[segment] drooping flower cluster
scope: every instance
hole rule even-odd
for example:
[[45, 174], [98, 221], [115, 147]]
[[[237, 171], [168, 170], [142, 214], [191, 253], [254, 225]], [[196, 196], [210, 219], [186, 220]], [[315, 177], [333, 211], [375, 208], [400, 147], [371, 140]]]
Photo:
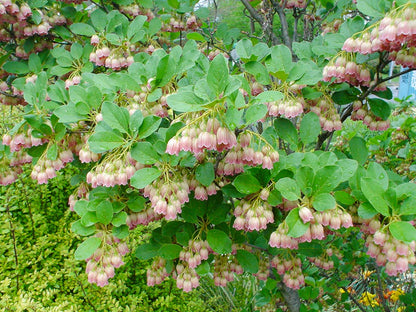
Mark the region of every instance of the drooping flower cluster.
[[[244, 171], [244, 165], [253, 166], [261, 165], [265, 169], [272, 169], [274, 163], [279, 161], [279, 153], [267, 144], [261, 146], [262, 142], [256, 142], [256, 140], [250, 132], [244, 131], [238, 136], [238, 144], [228, 152], [224, 159], [219, 162], [217, 170], [217, 175], [234, 175]], [[259, 146], [257, 151], [252, 147]]]
[[351, 119], [354, 120], [362, 120], [363, 122], [370, 130], [375, 131], [383, 131], [389, 128], [390, 124], [390, 120], [383, 120], [379, 117], [375, 116], [373, 112], [368, 108], [368, 105], [363, 105], [363, 103], [359, 101], [355, 101], [353, 104], [353, 111], [351, 115]]
[[166, 260], [161, 257], [156, 257], [153, 261], [151, 266], [147, 270], [147, 285], [149, 286], [153, 286], [162, 283], [169, 275], [166, 270]]
[[[226, 127], [222, 126], [217, 118], [202, 119], [198, 126], [191, 118], [187, 120], [190, 122], [179, 135], [177, 135], [170, 139], [167, 145], [166, 152], [171, 155], [178, 155], [180, 151], [189, 151], [196, 155], [203, 153], [206, 150], [214, 150], [220, 152], [230, 149], [237, 145], [237, 140], [235, 134]], [[198, 119], [198, 116], [194, 117]]]
[[56, 158], [54, 160], [48, 159], [46, 152], [41, 156], [31, 172], [31, 178], [37, 180], [39, 184], [43, 184], [47, 183], [49, 179], [56, 177], [56, 172], [64, 168], [66, 164], [72, 162], [74, 159], [72, 151], [67, 147], [67, 141], [64, 139], [59, 142], [56, 145], [57, 150], [56, 154]]
[[264, 257], [259, 254], [259, 269], [257, 273], [253, 274], [253, 276], [255, 276], [260, 280], [266, 281], [268, 279], [269, 273], [269, 261], [268, 257]]
[[188, 17], [186, 21], [183, 20], [179, 17], [171, 17], [168, 22], [163, 22], [162, 25], [162, 31], [169, 32], [174, 32], [185, 31], [194, 30], [198, 29], [201, 25], [201, 22], [197, 20], [196, 16], [192, 15]]
[[404, 242], [400, 241], [393, 237], [387, 228], [382, 228], [381, 224], [377, 219], [373, 219], [366, 223], [362, 230], [363, 232], [369, 234], [366, 240], [367, 254], [376, 260], [377, 265], [381, 266], [385, 266], [385, 272], [392, 277], [405, 272], [409, 269], [409, 265], [414, 265], [416, 262], [415, 252], [416, 246], [415, 240], [408, 244]]
[[246, 198], [241, 200], [235, 208], [234, 215], [236, 218], [233, 224], [233, 227], [238, 230], [251, 231], [258, 231], [263, 230], [267, 228], [267, 224], [274, 222], [274, 217], [271, 205], [267, 201], [269, 193], [268, 189], [263, 189], [257, 196]]
[[127, 216], [126, 220], [126, 224], [129, 228], [131, 230], [135, 229], [139, 224], [143, 225], [147, 225], [152, 222], [155, 221], [162, 219], [162, 215], [156, 213], [152, 207], [149, 207], [139, 212], [132, 212]]
[[286, 286], [292, 289], [298, 289], [305, 285], [305, 281], [304, 276], [302, 272], [302, 264], [300, 259], [296, 257], [288, 259], [281, 255], [278, 255], [273, 257], [271, 261], [271, 265], [277, 270], [278, 274], [283, 275], [283, 281]]
[[[106, 44], [105, 42], [101, 42], [97, 35], [93, 35], [91, 38], [91, 44], [97, 46], [94, 52], [90, 53], [89, 60], [94, 63], [98, 66], [105, 66], [106, 68], [110, 68], [117, 71], [127, 67], [131, 65], [134, 61], [133, 57], [130, 53], [129, 47], [121, 49], [118, 47], [112, 48], [110, 44]], [[135, 48], [133, 46], [133, 51]]]
[[208, 256], [211, 249], [207, 241], [199, 240], [190, 240], [188, 246], [183, 249], [180, 253], [179, 260], [186, 262], [190, 268], [194, 269], [201, 264], [201, 262], [208, 259]]
[[17, 152], [24, 148], [30, 148], [36, 146], [42, 145], [47, 141], [33, 136], [31, 135], [32, 131], [33, 130], [29, 129], [27, 131], [21, 132], [14, 135], [13, 137], [8, 134], [5, 134], [2, 139], [2, 144], [10, 147], [10, 151], [13, 152]]
[[347, 228], [353, 226], [351, 215], [348, 212], [344, 211], [337, 207], [323, 212], [313, 211], [310, 207], [302, 206], [299, 210], [299, 216], [304, 224], [310, 224], [306, 231], [302, 236], [295, 238], [288, 235], [289, 231], [289, 226], [284, 222], [280, 223], [276, 231], [273, 232], [270, 237], [269, 246], [279, 248], [298, 249], [298, 243], [311, 242], [313, 239], [322, 240], [326, 238], [324, 227], [329, 227], [330, 230], [337, 230], [342, 227]]
[[321, 268], [325, 270], [329, 270], [333, 268], [334, 268], [334, 262], [331, 257], [335, 256], [339, 259], [343, 258], [342, 257], [341, 253], [337, 250], [332, 248], [326, 248], [324, 254], [318, 257], [311, 258], [313, 257], [308, 258], [310, 262], [317, 266], [317, 267]]
[[134, 174], [137, 170], [142, 168], [145, 166], [135, 161], [129, 153], [120, 158], [116, 150], [105, 156], [104, 160], [98, 164], [90, 171], [88, 173], [86, 177], [87, 182], [94, 188], [101, 186], [112, 187], [116, 185], [127, 185], [129, 180]]
[[122, 13], [130, 15], [134, 17], [138, 16], [139, 15], [143, 15], [147, 16], [147, 21], [149, 21], [153, 19], [154, 18], [154, 14], [153, 13], [150, 9], [146, 9], [142, 8], [136, 3], [131, 3], [133, 4], [125, 5], [121, 5], [119, 9]]
[[327, 96], [324, 96], [318, 99], [308, 101], [310, 111], [313, 112], [319, 116], [320, 124], [323, 130], [331, 132], [337, 130], [341, 130], [342, 126], [342, 123], [339, 115], [335, 108], [334, 103], [331, 98]]
[[410, 3], [401, 8], [390, 13], [372, 27], [355, 37], [349, 38], [344, 42], [343, 50], [350, 52], [358, 52], [362, 54], [366, 54], [385, 51], [391, 52], [403, 49], [408, 49], [416, 46], [416, 25], [415, 21], [416, 15], [416, 6]]
[[332, 78], [336, 78], [334, 83], [339, 83], [346, 82], [352, 85], [357, 86], [370, 86], [371, 78], [370, 72], [365, 64], [357, 64], [353, 58], [349, 56], [345, 55], [339, 55], [335, 60], [331, 60], [329, 64], [323, 68], [323, 81], [330, 82]]
[[196, 272], [194, 268], [192, 268], [188, 265], [186, 263], [182, 264], [180, 263], [176, 265], [176, 272], [174, 272], [173, 277], [176, 278], [176, 283], [178, 288], [183, 290], [185, 292], [189, 292], [193, 289], [199, 286], [199, 276]]
[[127, 91], [127, 97], [130, 104], [126, 107], [129, 111], [131, 116], [135, 111], [140, 110], [144, 116], [155, 115], [163, 118], [168, 116], [168, 107], [166, 97], [169, 93], [169, 88], [166, 87], [162, 88], [163, 95], [156, 99], [151, 99], [149, 96], [152, 88], [149, 81], [146, 85], [142, 86], [141, 92]]
[[268, 116], [283, 116], [287, 118], [293, 118], [303, 113], [304, 105], [303, 98], [286, 97], [286, 98], [276, 101], [267, 103], [268, 111]]
[[125, 243], [121, 243], [119, 239], [111, 235], [104, 235], [100, 232], [95, 235], [101, 238], [102, 242], [101, 246], [94, 253], [91, 257], [87, 259], [86, 273], [88, 274], [88, 281], [102, 287], [108, 285], [108, 279], [114, 277], [115, 272], [114, 268], [118, 268], [124, 264], [122, 257], [130, 251]]
[[305, 8], [307, 4], [307, 1], [305, 0], [291, 0], [283, 1], [285, 0], [280, 0], [279, 3], [281, 5], [285, 4], [285, 8], [288, 9], [298, 8], [301, 9]]
[[239, 265], [234, 256], [230, 255], [231, 256], [225, 255], [215, 255], [214, 271], [213, 276], [215, 286], [220, 286], [225, 287], [228, 282], [232, 282], [234, 279], [234, 274], [243, 274], [243, 268]]

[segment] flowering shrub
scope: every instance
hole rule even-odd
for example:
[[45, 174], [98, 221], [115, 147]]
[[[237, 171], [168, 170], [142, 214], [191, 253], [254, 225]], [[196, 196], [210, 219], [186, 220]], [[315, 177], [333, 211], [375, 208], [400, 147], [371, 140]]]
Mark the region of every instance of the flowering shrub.
[[[19, 4], [4, 1], [0, 7], [4, 54], [2, 66], [2, 105], [20, 105], [21, 120], [3, 136], [0, 184], [9, 185], [16, 181], [26, 163], [32, 163], [31, 177], [41, 184], [47, 183], [70, 163], [80, 171], [70, 179], [76, 189], [67, 202], [79, 218], [71, 227], [72, 231], [87, 238], [75, 250], [75, 260], [85, 260], [89, 283], [106, 286], [131, 250], [124, 244], [134, 227], [159, 221], [148, 242], [135, 247], [135, 255], [142, 260], [154, 259], [147, 273], [149, 286], [159, 284], [169, 277], [175, 278], [177, 287], [187, 292], [199, 286], [199, 278], [211, 271], [216, 285], [224, 287], [236, 274], [251, 273], [261, 280], [275, 280], [262, 294], [267, 299], [281, 293], [291, 311], [300, 309], [299, 293], [308, 298], [302, 290], [318, 270], [324, 276], [345, 265], [344, 274], [361, 269], [362, 248], [388, 276], [396, 276], [408, 272], [415, 263], [416, 231], [414, 226], [416, 185], [405, 177], [401, 178], [368, 157], [366, 142], [358, 136], [352, 137], [345, 152], [331, 152], [332, 131], [341, 130], [346, 119], [361, 120], [371, 130], [383, 131], [389, 128], [391, 92], [385, 83], [394, 77], [383, 76], [382, 72], [391, 59], [399, 59], [412, 48], [414, 4], [400, 1], [371, 5], [369, 0], [341, 4], [329, 1], [322, 5], [322, 16], [314, 13], [315, 7], [307, 1], [241, 1], [255, 21], [262, 26], [264, 43], [228, 33], [208, 20], [207, 9], [193, 0], [106, 3], [32, 1]], [[316, 36], [307, 29], [321, 18], [341, 18], [344, 22], [331, 32]], [[296, 42], [297, 32], [290, 39], [286, 16], [293, 13], [295, 18], [304, 17], [304, 37], [311, 41]], [[281, 19], [283, 44], [278, 44], [272, 25], [274, 14]]]

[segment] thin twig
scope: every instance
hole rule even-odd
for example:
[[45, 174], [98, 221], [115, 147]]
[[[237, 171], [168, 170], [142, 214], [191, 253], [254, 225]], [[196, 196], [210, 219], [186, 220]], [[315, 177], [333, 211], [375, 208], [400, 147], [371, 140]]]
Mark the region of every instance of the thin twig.
[[98, 312], [94, 305], [91, 302], [86, 293], [85, 289], [83, 285], [79, 279], [79, 276], [75, 271], [76, 279], [84, 295], [84, 298], [87, 302], [93, 309], [96, 312]]
[[10, 212], [10, 208], [8, 200], [6, 203], [6, 210], [8, 215], [10, 228], [10, 232], [12, 237], [13, 244], [14, 254], [16, 269], [16, 290], [19, 291], [19, 281], [18, 264], [19, 266], [18, 257], [16, 243], [16, 239], [14, 226], [12, 220], [12, 216]]
[[23, 96], [22, 95], [14, 94], [13, 94], [6, 92], [0, 90], [0, 94], [10, 97], [15, 98], [23, 99]]

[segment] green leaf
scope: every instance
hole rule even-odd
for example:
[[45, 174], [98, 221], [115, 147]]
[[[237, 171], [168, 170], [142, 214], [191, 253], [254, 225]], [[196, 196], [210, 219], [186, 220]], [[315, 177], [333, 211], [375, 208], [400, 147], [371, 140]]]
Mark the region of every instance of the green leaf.
[[129, 126], [130, 131], [133, 133], [138, 133], [139, 129], [143, 122], [144, 118], [141, 111], [140, 110], [136, 110], [130, 117]]
[[316, 257], [320, 256], [323, 252], [323, 249], [320, 243], [319, 243], [315, 241], [311, 242], [299, 243], [297, 252], [308, 257]]
[[336, 191], [334, 194], [334, 196], [337, 202], [341, 203], [341, 204], [350, 206], [354, 204], [356, 200], [348, 193], [344, 191]]
[[82, 35], [90, 37], [96, 33], [96, 32], [93, 27], [87, 24], [83, 23], [75, 23], [69, 26], [70, 30], [75, 34]]
[[141, 30], [143, 26], [147, 19], [147, 16], [145, 15], [138, 15], [129, 25], [127, 31], [127, 38], [129, 39], [133, 38], [133, 36]]
[[254, 99], [255, 104], [256, 103], [262, 103], [264, 104], [268, 102], [272, 102], [280, 100], [284, 97], [283, 93], [282, 93], [278, 91], [265, 91], [261, 93]]
[[85, 260], [91, 256], [97, 249], [101, 244], [101, 240], [97, 237], [89, 237], [89, 238], [79, 245], [75, 252], [75, 259], [78, 260]]
[[387, 172], [384, 169], [381, 165], [375, 162], [371, 162], [368, 167], [367, 170], [367, 174], [366, 176], [375, 180], [381, 185], [385, 192], [388, 188], [389, 184], [389, 180]]
[[246, 38], [244, 38], [236, 43], [236, 51], [238, 55], [242, 60], [246, 60], [250, 59], [251, 56], [253, 51], [253, 45], [250, 39]]
[[365, 202], [361, 204], [358, 209], [358, 216], [364, 219], [368, 219], [372, 218], [379, 213], [375, 210], [373, 206], [370, 203], [366, 202]]
[[307, 113], [309, 114], [304, 115], [304, 116], [301, 121], [300, 128], [300, 137], [302, 141], [305, 145], [311, 143], [315, 142], [315, 141], [320, 133], [321, 132], [321, 128], [319, 118], [315, 113], [311, 112]]
[[385, 101], [381, 99], [369, 98], [368, 100], [371, 110], [374, 114], [375, 116], [379, 117], [384, 120], [387, 120], [390, 115], [391, 111], [389, 104]]
[[49, 147], [47, 151], [47, 159], [51, 160], [53, 161], [57, 159], [58, 153], [58, 147], [56, 143], [55, 143], [50, 146]]
[[253, 61], [246, 63], [244, 67], [245, 71], [253, 75], [256, 81], [264, 85], [268, 85], [271, 84], [269, 73], [264, 65], [259, 62]]
[[202, 110], [205, 103], [204, 100], [195, 95], [193, 92], [184, 91], [178, 93], [172, 94], [167, 97], [167, 103], [173, 110], [181, 112], [196, 112]]
[[33, 73], [37, 73], [41, 72], [42, 68], [40, 57], [37, 54], [33, 53], [31, 55], [30, 53], [28, 64], [29, 70], [33, 72]]
[[156, 151], [151, 143], [147, 142], [138, 142], [133, 145], [133, 146], [131, 150], [131, 154], [132, 158], [142, 164], [149, 165], [156, 163], [160, 158], [159, 154]]
[[29, 68], [26, 62], [18, 61], [9, 61], [5, 63], [4, 62], [3, 68], [6, 72], [14, 74], [26, 74], [29, 72]]
[[354, 175], [357, 170], [358, 166], [358, 164], [356, 160], [348, 159], [339, 159], [341, 160], [337, 160], [335, 164], [337, 166], [341, 169], [342, 174], [341, 181], [346, 181], [350, 179]]
[[120, 107], [113, 103], [108, 101], [107, 101], [102, 104], [101, 112], [103, 117], [104, 122], [110, 126], [111, 128], [116, 129], [123, 133], [129, 133], [129, 113], [127, 109], [123, 107]]
[[207, 187], [214, 181], [215, 177], [214, 165], [209, 162], [205, 162], [207, 163], [200, 164], [197, 168], [195, 174], [196, 179], [203, 185]]
[[105, 225], [108, 225], [111, 221], [113, 217], [113, 208], [112, 203], [106, 200], [102, 201], [96, 206], [96, 212], [97, 218], [99, 222]]
[[95, 153], [102, 153], [113, 149], [118, 147], [124, 143], [124, 141], [123, 137], [114, 132], [106, 131], [102, 131], [95, 133], [89, 138], [88, 143], [91, 151]]
[[95, 233], [96, 229], [95, 226], [91, 226], [87, 227], [83, 225], [82, 226], [81, 220], [78, 220], [74, 222], [71, 227], [71, 231], [77, 234], [78, 235], [85, 236], [89, 236]]
[[385, 5], [384, 1], [363, 0], [357, 0], [357, 7], [359, 11], [368, 16], [373, 17], [379, 18], [384, 17], [385, 13]]
[[376, 210], [384, 216], [389, 216], [390, 214], [388, 206], [386, 202], [383, 197], [384, 191], [383, 187], [374, 179], [370, 178], [361, 178], [361, 189], [363, 193], [367, 199]]
[[288, 226], [289, 230], [287, 235], [291, 237], [296, 238], [300, 237], [306, 233], [309, 227], [309, 223], [304, 224], [302, 220], [299, 216], [299, 207], [297, 207], [289, 212], [288, 216], [286, 217], [285, 221]]
[[274, 126], [276, 130], [279, 137], [293, 145], [297, 145], [298, 139], [298, 135], [296, 127], [287, 119], [283, 118], [279, 118], [274, 121]]
[[277, 77], [282, 80], [286, 80], [294, 64], [292, 61], [292, 54], [290, 50], [287, 46], [283, 45], [278, 45], [271, 48], [271, 59], [267, 60], [266, 63], [269, 71], [276, 74]]
[[336, 203], [335, 199], [331, 194], [327, 193], [320, 193], [314, 197], [312, 205], [317, 211], [323, 211], [332, 209], [336, 207]]
[[219, 254], [226, 254], [231, 253], [232, 249], [232, 244], [231, 240], [228, 236], [227, 234], [220, 230], [214, 229], [213, 230], [209, 230], [207, 234], [207, 239], [208, 243], [213, 250]]
[[182, 247], [176, 244], [163, 244], [158, 251], [158, 254], [162, 257], [167, 260], [173, 260], [179, 257], [179, 255], [182, 249]]
[[144, 168], [137, 171], [135, 173], [132, 177], [130, 181], [130, 184], [134, 187], [138, 189], [141, 189], [148, 185], [158, 178], [162, 173], [159, 169], [153, 167], [151, 168]]
[[200, 33], [196, 32], [191, 32], [193, 33], [189, 33], [186, 35], [187, 39], [191, 40], [202, 41], [200, 42], [205, 42], [206, 40]]
[[290, 201], [294, 201], [300, 198], [300, 190], [298, 185], [295, 180], [292, 179], [288, 177], [286, 177], [281, 179], [276, 182], [275, 187], [282, 195], [285, 198]]
[[112, 229], [112, 234], [117, 238], [122, 239], [126, 238], [129, 234], [129, 229], [127, 225], [123, 225], [116, 227], [115, 225]]
[[232, 184], [238, 191], [239, 192], [245, 194], [249, 194], [254, 193], [260, 190], [262, 187], [257, 179], [252, 175], [245, 173], [238, 175], [232, 183]]
[[262, 104], [257, 104], [255, 105], [251, 105], [247, 110], [245, 114], [245, 115], [246, 124], [248, 125], [256, 122], [263, 118], [267, 113], [268, 110], [266, 105]]
[[218, 97], [224, 90], [228, 83], [229, 79], [229, 74], [227, 61], [222, 54], [218, 54], [213, 60], [210, 65], [207, 76], [207, 81], [208, 85], [215, 93]]
[[337, 104], [340, 105], [345, 105], [353, 102], [357, 100], [357, 95], [355, 89], [349, 89], [345, 90], [339, 91], [333, 93], [332, 96], [333, 101]]
[[311, 195], [313, 179], [314, 179], [314, 172], [312, 168], [308, 166], [303, 166], [298, 168], [296, 172], [294, 177], [297, 183], [302, 191], [306, 196], [310, 196]]
[[355, 136], [350, 140], [349, 145], [351, 153], [353, 159], [357, 160], [360, 165], [364, 164], [366, 161], [368, 157], [368, 151], [365, 140], [360, 137]]
[[130, 210], [134, 212], [139, 212], [145, 209], [146, 199], [143, 197], [139, 195], [135, 194], [135, 196], [131, 198], [127, 201], [127, 205]]
[[254, 274], [258, 272], [259, 268], [259, 264], [258, 260], [256, 256], [250, 252], [245, 250], [237, 250], [237, 252], [236, 257], [240, 265], [244, 268], [245, 272], [248, 272]]
[[104, 30], [107, 23], [107, 14], [102, 10], [97, 8], [93, 10], [93, 11], [90, 15], [91, 21], [94, 27], [100, 32]]
[[412, 241], [416, 241], [416, 230], [413, 225], [412, 225], [408, 222], [400, 221], [396, 221], [398, 222], [394, 222], [389, 225], [389, 229], [392, 236], [398, 240], [408, 243], [411, 243]]
[[161, 118], [156, 116], [151, 115], [145, 117], [139, 129], [139, 138], [142, 139], [147, 137], [154, 133], [159, 127], [160, 124], [162, 120]]
[[136, 248], [135, 255], [138, 259], [143, 260], [148, 260], [158, 255], [158, 252], [160, 248], [160, 246], [155, 244], [148, 243], [139, 246]]
[[124, 211], [122, 211], [115, 215], [111, 222], [114, 226], [118, 227], [126, 224], [127, 217], [127, 213]]
[[333, 165], [329, 165], [319, 169], [315, 174], [315, 178], [313, 182], [313, 190], [315, 195], [321, 193], [326, 193], [330, 192], [338, 186], [341, 181], [342, 177], [341, 170], [338, 166]]

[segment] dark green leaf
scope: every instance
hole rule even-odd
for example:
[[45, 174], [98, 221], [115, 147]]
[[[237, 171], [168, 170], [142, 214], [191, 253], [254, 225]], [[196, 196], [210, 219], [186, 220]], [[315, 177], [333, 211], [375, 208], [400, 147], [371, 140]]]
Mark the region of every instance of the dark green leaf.
[[366, 144], [366, 142], [360, 137], [355, 136], [350, 140], [349, 145], [352, 157], [356, 160], [357, 160], [360, 165], [364, 164], [367, 159], [368, 155], [368, 150]]
[[87, 24], [83, 23], [75, 23], [69, 26], [70, 30], [75, 34], [82, 35], [90, 37], [96, 33], [93, 27]]
[[408, 243], [413, 242], [411, 241], [416, 241], [416, 230], [413, 225], [412, 225], [408, 222], [400, 221], [396, 221], [398, 222], [394, 222], [389, 225], [389, 229], [392, 236], [398, 240]]
[[148, 142], [138, 142], [133, 145], [133, 146], [131, 150], [131, 156], [137, 161], [142, 164], [148, 165], [156, 163], [160, 158], [159, 154], [156, 152], [152, 144]]
[[210, 162], [205, 162], [207, 163], [200, 164], [197, 168], [195, 174], [195, 178], [203, 185], [207, 187], [214, 181], [215, 177], [214, 165]]
[[245, 194], [249, 194], [254, 193], [260, 190], [262, 187], [257, 179], [252, 175], [244, 173], [245, 174], [240, 174], [232, 183], [232, 184], [238, 191], [239, 192]]
[[208, 243], [213, 250], [214, 251], [220, 254], [226, 254], [231, 253], [232, 249], [231, 247], [232, 245], [231, 239], [229, 238], [227, 234], [220, 230], [214, 229], [213, 230], [209, 230], [207, 234], [207, 239]]
[[224, 90], [228, 83], [229, 79], [229, 74], [227, 61], [222, 54], [218, 54], [213, 60], [210, 65], [207, 76], [207, 82], [209, 86], [216, 94], [218, 97]]
[[158, 255], [158, 251], [160, 247], [161, 246], [154, 244], [148, 243], [139, 246], [136, 248], [135, 255], [138, 259], [143, 260], [148, 260]]
[[306, 233], [309, 227], [309, 223], [304, 224], [302, 220], [299, 216], [299, 207], [290, 211], [288, 215], [285, 220], [285, 221], [289, 228], [288, 234], [287, 235], [291, 237], [296, 238], [300, 237]]
[[383, 197], [384, 191], [383, 187], [375, 179], [369, 178], [361, 178], [361, 189], [365, 196], [374, 208], [380, 213], [384, 216], [389, 216], [390, 214], [388, 206], [386, 202]]
[[124, 139], [121, 136], [114, 132], [106, 131], [102, 131], [95, 133], [89, 138], [88, 143], [91, 151], [95, 153], [102, 153], [113, 149], [118, 147], [124, 143]]
[[299, 199], [301, 194], [300, 195], [300, 190], [298, 185], [295, 180], [292, 179], [288, 177], [286, 177], [281, 179], [276, 182], [275, 187], [282, 195], [282, 196], [288, 200], [293, 201]]
[[143, 120], [143, 122], [139, 129], [139, 138], [143, 139], [149, 136], [155, 132], [159, 127], [160, 124], [162, 120], [161, 118], [156, 116], [150, 115], [151, 116], [146, 116]]
[[304, 116], [301, 121], [300, 128], [300, 137], [303, 143], [305, 144], [314, 143], [318, 136], [321, 131], [321, 128], [319, 118], [315, 113], [311, 112], [310, 112]]
[[106, 200], [102, 201], [96, 206], [96, 215], [99, 222], [105, 225], [108, 225], [111, 221], [113, 217], [113, 208], [112, 203]]
[[327, 193], [320, 193], [314, 197], [312, 205], [318, 211], [323, 211], [333, 209], [336, 207], [336, 202], [334, 198], [331, 194]]
[[103, 117], [104, 122], [110, 126], [111, 128], [116, 129], [123, 133], [128, 133], [129, 129], [129, 113], [127, 109], [123, 107], [120, 107], [115, 104], [107, 101], [102, 104], [101, 112]]
[[291, 144], [297, 145], [298, 139], [298, 135], [296, 127], [287, 119], [283, 118], [279, 118], [274, 121], [274, 126], [276, 130], [279, 137], [288, 142]]
[[248, 125], [256, 122], [263, 118], [266, 114], [268, 110], [266, 105], [262, 104], [257, 104], [255, 105], [251, 105], [247, 110], [245, 114], [246, 125], [247, 124]]
[[254, 274], [258, 272], [259, 268], [259, 264], [258, 260], [256, 256], [250, 252], [245, 250], [237, 250], [237, 252], [236, 257], [239, 263], [244, 269], [247, 272]]
[[381, 99], [370, 98], [368, 101], [370, 105], [371, 110], [374, 114], [375, 116], [379, 117], [384, 120], [387, 120], [390, 115], [391, 111], [389, 104], [385, 101]]
[[162, 257], [167, 260], [173, 260], [179, 257], [179, 255], [182, 249], [182, 247], [176, 244], [163, 244], [158, 251], [158, 254]]
[[134, 187], [138, 189], [141, 189], [148, 185], [158, 178], [162, 173], [159, 169], [153, 167], [151, 168], [144, 168], [137, 171], [136, 172], [132, 177], [130, 181], [130, 184]]

